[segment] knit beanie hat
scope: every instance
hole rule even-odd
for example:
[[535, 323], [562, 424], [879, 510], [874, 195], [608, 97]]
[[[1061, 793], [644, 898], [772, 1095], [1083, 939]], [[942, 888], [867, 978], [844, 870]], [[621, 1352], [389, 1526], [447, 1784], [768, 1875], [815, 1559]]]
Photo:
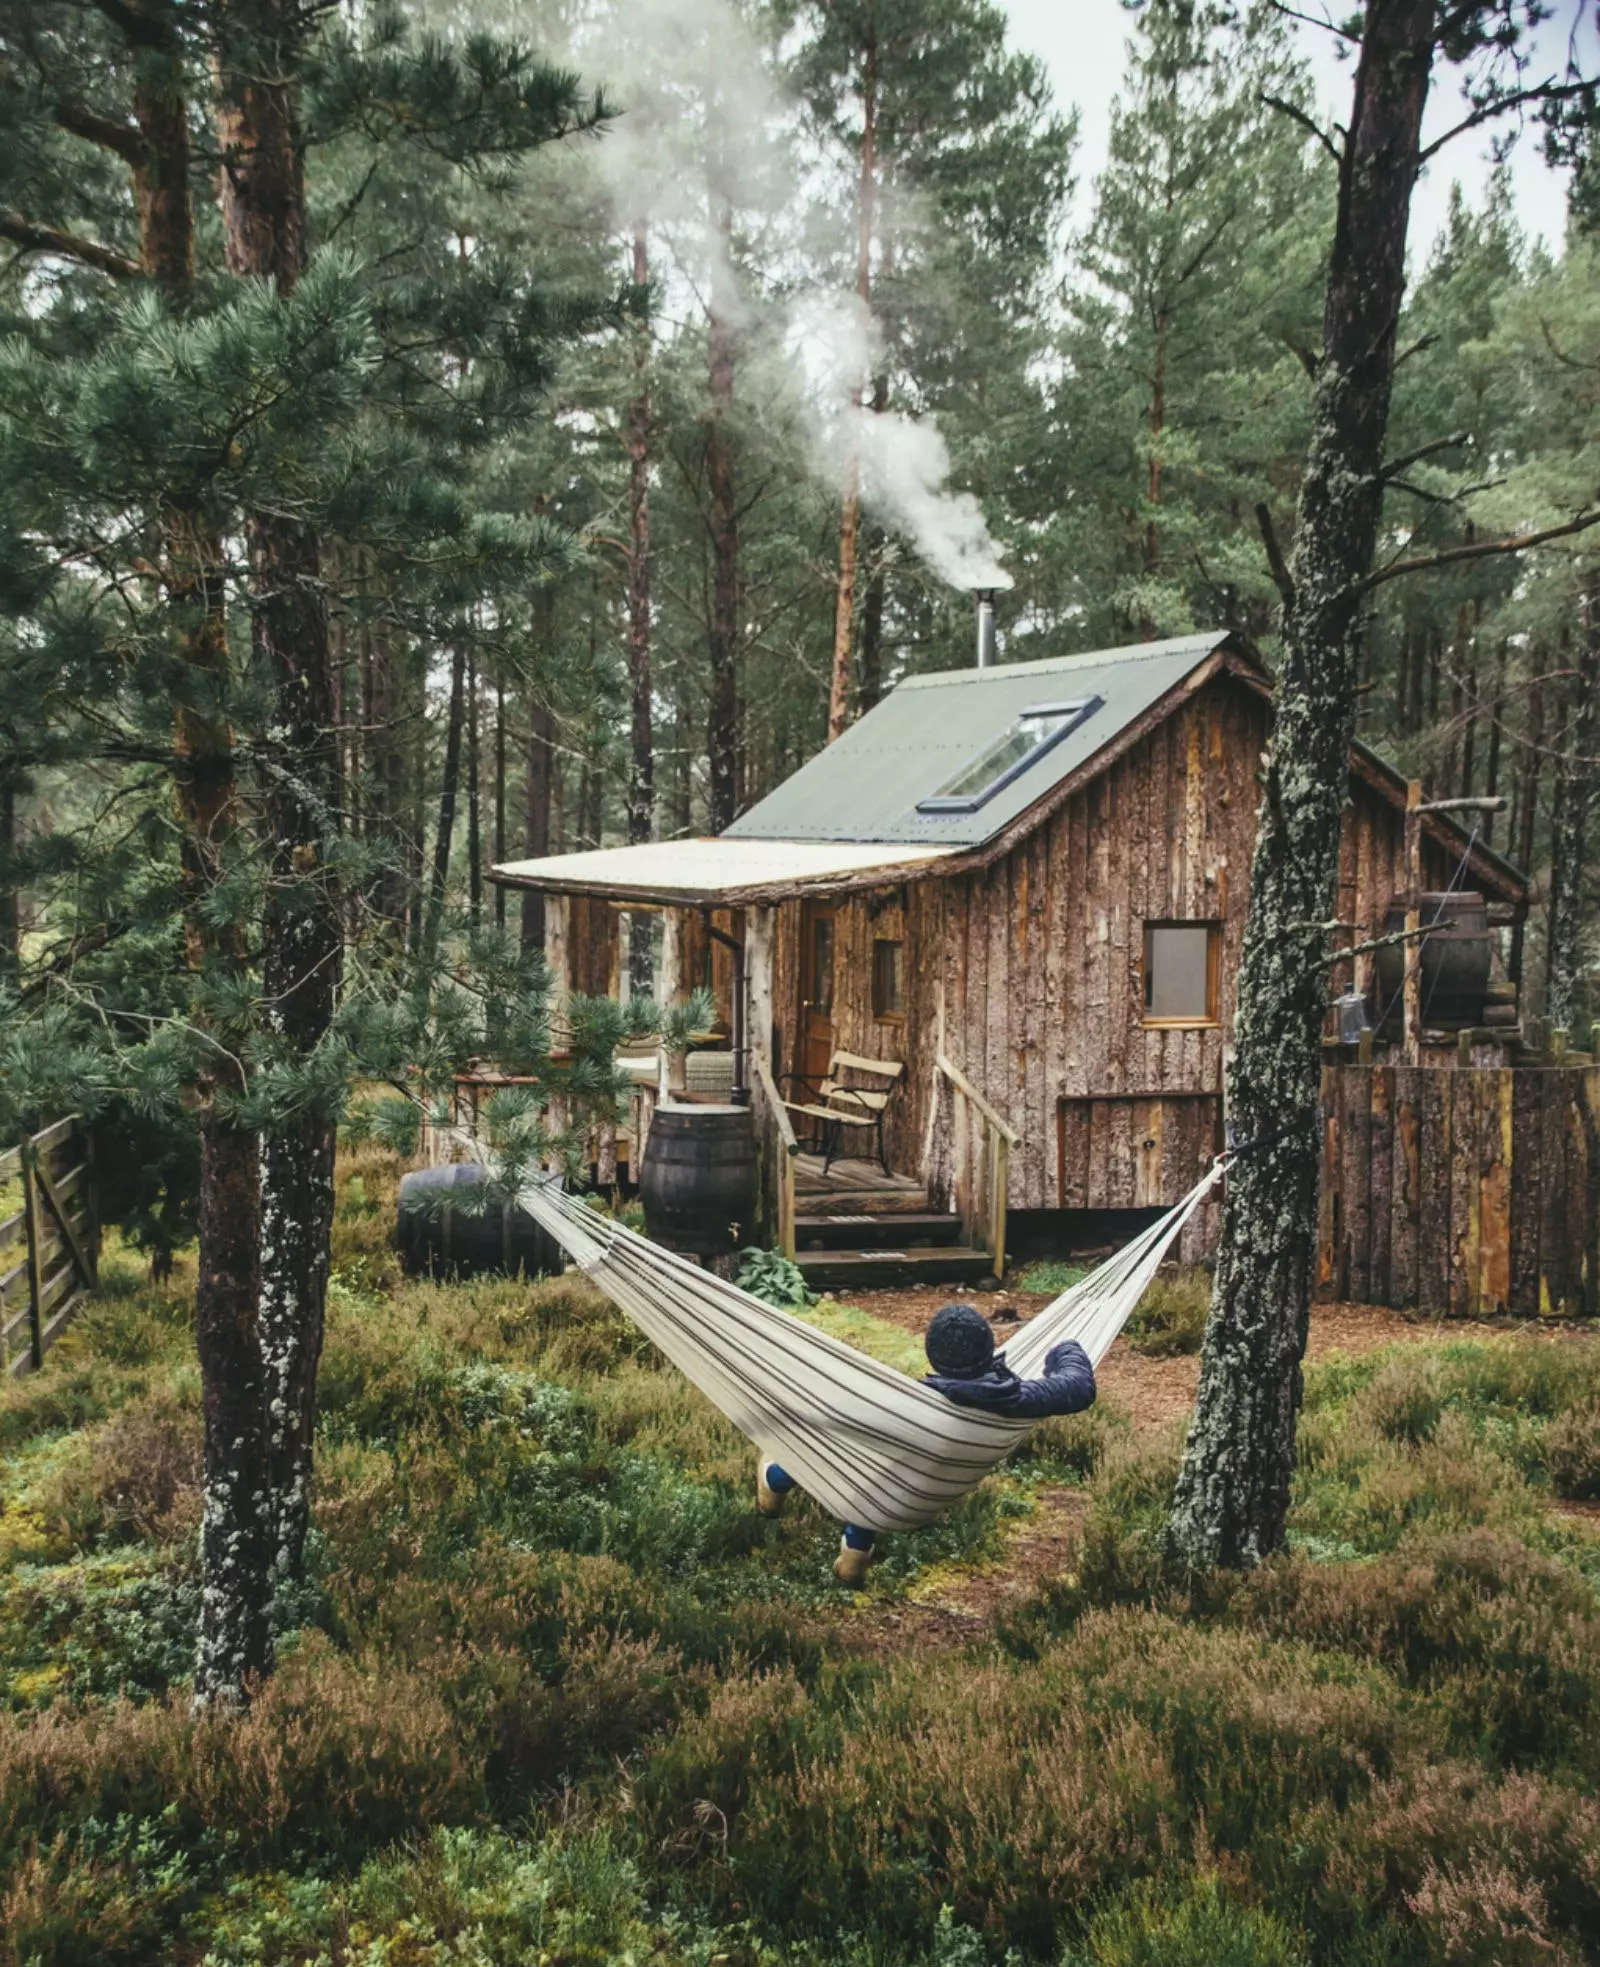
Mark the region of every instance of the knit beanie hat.
[[930, 1323], [925, 1336], [926, 1357], [938, 1374], [965, 1375], [981, 1372], [990, 1364], [995, 1350], [993, 1332], [987, 1320], [970, 1304], [952, 1303], [941, 1308]]

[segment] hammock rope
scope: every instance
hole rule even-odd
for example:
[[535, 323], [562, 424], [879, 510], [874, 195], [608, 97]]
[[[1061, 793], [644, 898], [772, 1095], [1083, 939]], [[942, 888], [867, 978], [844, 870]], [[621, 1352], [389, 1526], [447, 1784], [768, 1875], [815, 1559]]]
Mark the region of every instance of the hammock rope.
[[[543, 1180], [525, 1185], [516, 1201], [564, 1247], [574, 1262], [767, 1458], [779, 1462], [831, 1515], [865, 1529], [887, 1532], [914, 1529], [932, 1522], [976, 1485], [1028, 1433], [1029, 1423], [966, 1408], [616, 1222]], [[1097, 1366], [1131, 1315], [1174, 1241], [1223, 1175], [1226, 1159], [1221, 1157], [1185, 1198], [1096, 1270], [1060, 1294], [996, 1355], [1022, 1377], [1036, 1376], [1052, 1346], [1075, 1338]]]

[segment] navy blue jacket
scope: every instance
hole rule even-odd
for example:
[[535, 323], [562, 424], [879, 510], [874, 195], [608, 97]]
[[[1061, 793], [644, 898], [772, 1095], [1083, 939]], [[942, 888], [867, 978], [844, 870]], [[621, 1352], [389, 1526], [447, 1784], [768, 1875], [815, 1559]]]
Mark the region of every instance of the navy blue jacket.
[[1025, 1382], [1000, 1361], [971, 1377], [930, 1374], [922, 1382], [957, 1404], [980, 1409], [1010, 1418], [1033, 1420], [1079, 1412], [1093, 1404], [1097, 1393], [1093, 1368], [1082, 1346], [1077, 1341], [1063, 1341], [1047, 1353], [1043, 1377]]

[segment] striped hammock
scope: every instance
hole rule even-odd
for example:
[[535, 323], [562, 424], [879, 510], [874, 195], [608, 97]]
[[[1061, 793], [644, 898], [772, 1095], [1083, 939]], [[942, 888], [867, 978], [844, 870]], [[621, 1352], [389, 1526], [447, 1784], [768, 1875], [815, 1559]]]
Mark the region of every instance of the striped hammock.
[[[1029, 1423], [966, 1408], [630, 1230], [542, 1181], [524, 1188], [518, 1202], [564, 1247], [577, 1265], [752, 1442], [839, 1520], [873, 1531], [904, 1531], [928, 1524], [973, 1488], [1027, 1434]], [[998, 1355], [1023, 1379], [1037, 1375], [1053, 1345], [1076, 1339], [1097, 1365], [1132, 1314], [1176, 1237], [1222, 1176], [1221, 1159], [1182, 1200], [1142, 1234], [1034, 1316]]]

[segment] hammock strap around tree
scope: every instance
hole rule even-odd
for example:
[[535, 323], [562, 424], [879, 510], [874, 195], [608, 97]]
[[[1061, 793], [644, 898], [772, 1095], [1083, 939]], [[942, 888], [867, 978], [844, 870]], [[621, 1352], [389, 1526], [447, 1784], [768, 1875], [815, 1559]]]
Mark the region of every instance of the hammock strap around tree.
[[[563, 1193], [552, 1180], [524, 1186], [517, 1202], [565, 1248], [576, 1264], [766, 1457], [777, 1461], [822, 1505], [841, 1520], [879, 1531], [907, 1530], [929, 1524], [976, 1485], [1027, 1434], [1028, 1423], [965, 1408]], [[1115, 1256], [1053, 1300], [999, 1354], [1021, 1377], [1036, 1375], [1052, 1345], [1076, 1338], [1097, 1364], [1129, 1318], [1173, 1242], [1223, 1174], [1220, 1159], [1188, 1195]]]

